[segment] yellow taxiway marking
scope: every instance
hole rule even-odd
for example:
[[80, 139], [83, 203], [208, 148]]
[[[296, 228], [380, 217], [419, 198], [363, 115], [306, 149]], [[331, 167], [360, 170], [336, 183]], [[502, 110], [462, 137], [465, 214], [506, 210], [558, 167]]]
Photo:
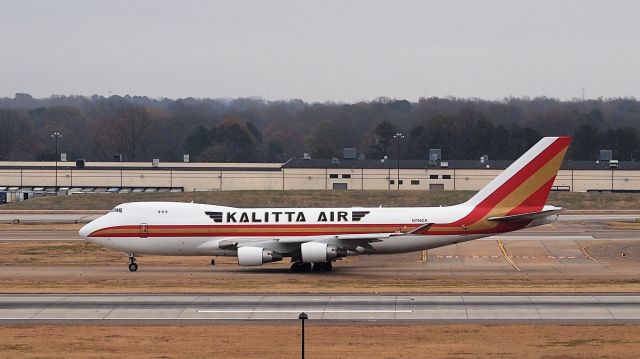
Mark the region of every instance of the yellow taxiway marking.
[[591, 256], [588, 252], [586, 248], [587, 247], [580, 247], [580, 250], [582, 253], [586, 258], [595, 262], [598, 262], [598, 260]]
[[517, 271], [521, 271], [521, 268], [517, 265], [513, 259], [508, 253], [501, 239], [497, 239], [497, 243], [500, 248], [503, 255], [506, 261]]

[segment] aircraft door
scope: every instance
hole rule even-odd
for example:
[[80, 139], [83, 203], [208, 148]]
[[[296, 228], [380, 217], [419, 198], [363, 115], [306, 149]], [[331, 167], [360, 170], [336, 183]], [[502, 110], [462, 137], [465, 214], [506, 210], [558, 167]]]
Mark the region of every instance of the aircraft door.
[[148, 238], [149, 228], [147, 223], [141, 223], [140, 226], [140, 238]]

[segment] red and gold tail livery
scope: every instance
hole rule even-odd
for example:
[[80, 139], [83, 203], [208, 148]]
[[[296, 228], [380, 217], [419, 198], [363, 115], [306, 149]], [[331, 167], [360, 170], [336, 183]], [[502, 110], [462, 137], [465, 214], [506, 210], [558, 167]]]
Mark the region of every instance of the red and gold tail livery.
[[425, 233], [466, 233], [470, 234], [489, 233], [498, 233], [518, 229], [530, 224], [530, 221], [559, 212], [560, 208], [545, 205], [551, 189], [566, 152], [571, 141], [571, 137], [546, 137], [541, 140], [469, 200], [460, 206], [469, 208], [469, 213], [451, 223], [435, 224], [427, 229]]

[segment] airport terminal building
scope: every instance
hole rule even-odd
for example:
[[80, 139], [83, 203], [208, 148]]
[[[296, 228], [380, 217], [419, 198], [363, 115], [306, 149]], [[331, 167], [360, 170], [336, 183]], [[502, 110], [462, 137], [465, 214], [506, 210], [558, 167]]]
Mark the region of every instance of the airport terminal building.
[[[509, 165], [511, 161], [481, 160], [440, 161], [432, 162], [422, 160], [380, 161], [358, 159], [334, 160], [310, 159], [293, 159], [284, 163], [223, 163], [141, 162], [0, 162], [0, 191], [8, 202], [44, 195], [102, 192], [160, 192], [254, 190], [428, 190], [432, 191], [451, 190], [479, 190]], [[553, 189], [559, 191], [585, 192], [590, 191], [610, 191], [625, 192], [640, 191], [640, 163], [617, 161], [566, 161], [556, 177]]]

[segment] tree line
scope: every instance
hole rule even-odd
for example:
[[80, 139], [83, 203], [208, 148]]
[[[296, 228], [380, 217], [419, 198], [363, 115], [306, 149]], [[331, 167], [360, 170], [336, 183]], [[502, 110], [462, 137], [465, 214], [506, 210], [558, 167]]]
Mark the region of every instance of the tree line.
[[[17, 94], [12, 98], [0, 98], [0, 160], [52, 160], [55, 156], [55, 146], [50, 134], [57, 131], [63, 135], [59, 142], [59, 152], [67, 153], [69, 159], [82, 158], [93, 161], [113, 160], [113, 154], [121, 154], [126, 161], [149, 161], [155, 157], [165, 161], [182, 161], [182, 154], [189, 154], [192, 161], [228, 162], [249, 162], [282, 161], [308, 153], [314, 158], [341, 157], [343, 148], [354, 147], [368, 159], [395, 158], [398, 146], [404, 159], [425, 159], [430, 148], [441, 148], [443, 159], [476, 159], [485, 154], [492, 159], [515, 159], [543, 136], [573, 135], [573, 142], [567, 157], [571, 160], [596, 160], [600, 149], [611, 149], [616, 160], [635, 160], [640, 158], [640, 102], [633, 98], [622, 98], [562, 101], [550, 98], [506, 98], [498, 101], [452, 98], [422, 98], [415, 102], [381, 97], [371, 101], [354, 103], [310, 103], [299, 100], [267, 101], [257, 98], [221, 99], [154, 99], [142, 96], [54, 96], [37, 100], [27, 94]], [[400, 132], [404, 136], [399, 147], [394, 136]]]

